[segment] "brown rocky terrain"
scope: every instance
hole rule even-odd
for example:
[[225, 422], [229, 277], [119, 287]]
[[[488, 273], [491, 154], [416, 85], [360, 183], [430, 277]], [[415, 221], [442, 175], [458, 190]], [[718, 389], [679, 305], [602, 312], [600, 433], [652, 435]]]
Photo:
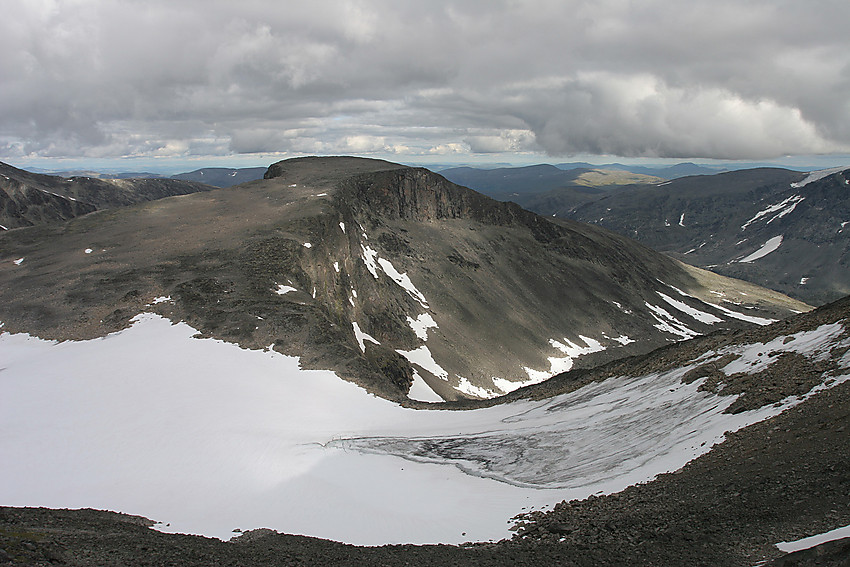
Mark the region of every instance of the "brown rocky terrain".
[[[189, 323], [203, 333], [254, 349], [269, 346], [300, 357], [306, 368], [330, 368], [381, 396], [403, 400], [415, 373], [444, 399], [497, 396], [506, 382], [518, 384], [565, 369], [553, 366], [552, 358], [564, 360], [567, 342], [585, 354], [573, 362], [584, 367], [651, 350], [681, 338], [718, 329], [752, 326], [713, 307], [720, 304], [760, 317], [780, 318], [809, 307], [784, 296], [727, 279], [716, 280], [607, 230], [571, 221], [554, 221], [453, 184], [426, 170], [360, 158], [300, 158], [271, 165], [265, 179], [233, 187], [96, 212], [70, 221], [13, 230], [0, 234], [0, 319], [9, 331], [26, 331], [44, 338], [75, 339], [98, 337], [127, 326], [130, 318], [146, 309]], [[662, 293], [691, 309], [713, 311], [715, 322], [704, 322], [663, 302]], [[400, 354], [426, 347], [438, 366], [414, 362]], [[431, 316], [431, 328], [417, 335], [411, 321]], [[151, 305], [155, 297], [168, 297], [172, 300]]]

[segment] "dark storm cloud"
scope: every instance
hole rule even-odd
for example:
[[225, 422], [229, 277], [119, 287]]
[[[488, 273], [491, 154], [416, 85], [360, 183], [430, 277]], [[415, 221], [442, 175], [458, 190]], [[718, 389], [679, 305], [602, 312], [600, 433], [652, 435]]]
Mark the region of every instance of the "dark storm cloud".
[[672, 1], [401, 2], [397, 1], [297, 2], [10, 0], [0, 26], [0, 155], [158, 156], [237, 152], [372, 153], [407, 155], [468, 152], [600, 153], [633, 156], [751, 158], [846, 151], [850, 143], [850, 43], [843, 29], [850, 12], [846, 1]]

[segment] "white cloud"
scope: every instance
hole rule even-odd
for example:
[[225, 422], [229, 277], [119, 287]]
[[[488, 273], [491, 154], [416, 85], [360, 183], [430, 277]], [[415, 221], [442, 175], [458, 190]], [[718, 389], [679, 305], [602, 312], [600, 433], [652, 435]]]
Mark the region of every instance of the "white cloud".
[[330, 152], [435, 154], [545, 151], [551, 154], [602, 153], [629, 156], [753, 158], [788, 154], [848, 151], [850, 144], [850, 40], [842, 28], [850, 15], [848, 3], [823, 0], [801, 3], [716, 1], [626, 3], [619, 1], [422, 2], [377, 0], [277, 4], [261, 1], [186, 0], [182, 2], [81, 0], [70, 2], [7, 0], [3, 8], [16, 17], [0, 20], [0, 158], [19, 155], [82, 156], [188, 154], [196, 152]]

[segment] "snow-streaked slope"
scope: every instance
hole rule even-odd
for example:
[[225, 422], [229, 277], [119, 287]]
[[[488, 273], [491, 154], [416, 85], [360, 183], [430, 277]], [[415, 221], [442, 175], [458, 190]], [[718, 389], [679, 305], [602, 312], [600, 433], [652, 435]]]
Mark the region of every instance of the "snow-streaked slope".
[[850, 537], [850, 525], [831, 530], [831, 531], [790, 542], [785, 542], [777, 543], [776, 547], [781, 551], [789, 553], [811, 548], [824, 543]]
[[[733, 415], [721, 413], [735, 399], [699, 391], [700, 380], [686, 385], [679, 380], [689, 368], [731, 351], [707, 354], [694, 364], [659, 374], [609, 379], [545, 401], [521, 401], [473, 411], [416, 411], [375, 397], [325, 371], [300, 371], [296, 359], [272, 352], [244, 350], [221, 341], [192, 338], [196, 330], [152, 315], [142, 315], [125, 331], [92, 341], [53, 343], [21, 335], [0, 334], [0, 455], [0, 501], [3, 505], [102, 508], [143, 515], [169, 524], [168, 530], [228, 538], [234, 529], [264, 527], [362, 544], [398, 542], [454, 542], [508, 537], [509, 519], [522, 509], [615, 490], [678, 468], [720, 440], [725, 430], [733, 430], [775, 414], [796, 401]], [[796, 337], [786, 349], [807, 345], [805, 355], [819, 357], [842, 340], [835, 324]], [[757, 357], [762, 346], [735, 350], [742, 358]], [[787, 345], [778, 339], [769, 345], [779, 354]], [[839, 363], [850, 368], [850, 355]], [[836, 374], [833, 384], [847, 378]]]

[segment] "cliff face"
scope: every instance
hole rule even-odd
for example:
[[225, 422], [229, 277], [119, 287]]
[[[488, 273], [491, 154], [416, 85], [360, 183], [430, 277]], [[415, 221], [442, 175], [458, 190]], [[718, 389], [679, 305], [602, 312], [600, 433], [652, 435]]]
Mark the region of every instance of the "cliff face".
[[234, 187], [93, 214], [61, 224], [11, 231], [0, 236], [0, 316], [7, 328], [54, 338], [96, 337], [124, 326], [140, 311], [148, 310], [188, 322], [206, 334], [254, 348], [269, 347], [298, 356], [307, 368], [328, 368], [384, 397], [430, 400], [496, 396], [560, 372], [650, 350], [673, 341], [722, 328], [747, 326], [754, 316], [775, 318], [806, 307], [777, 295], [722, 279], [708, 283], [703, 275], [627, 239], [597, 227], [541, 217], [512, 204], [494, 201], [426, 170], [358, 158], [300, 158], [271, 165], [265, 179]]

